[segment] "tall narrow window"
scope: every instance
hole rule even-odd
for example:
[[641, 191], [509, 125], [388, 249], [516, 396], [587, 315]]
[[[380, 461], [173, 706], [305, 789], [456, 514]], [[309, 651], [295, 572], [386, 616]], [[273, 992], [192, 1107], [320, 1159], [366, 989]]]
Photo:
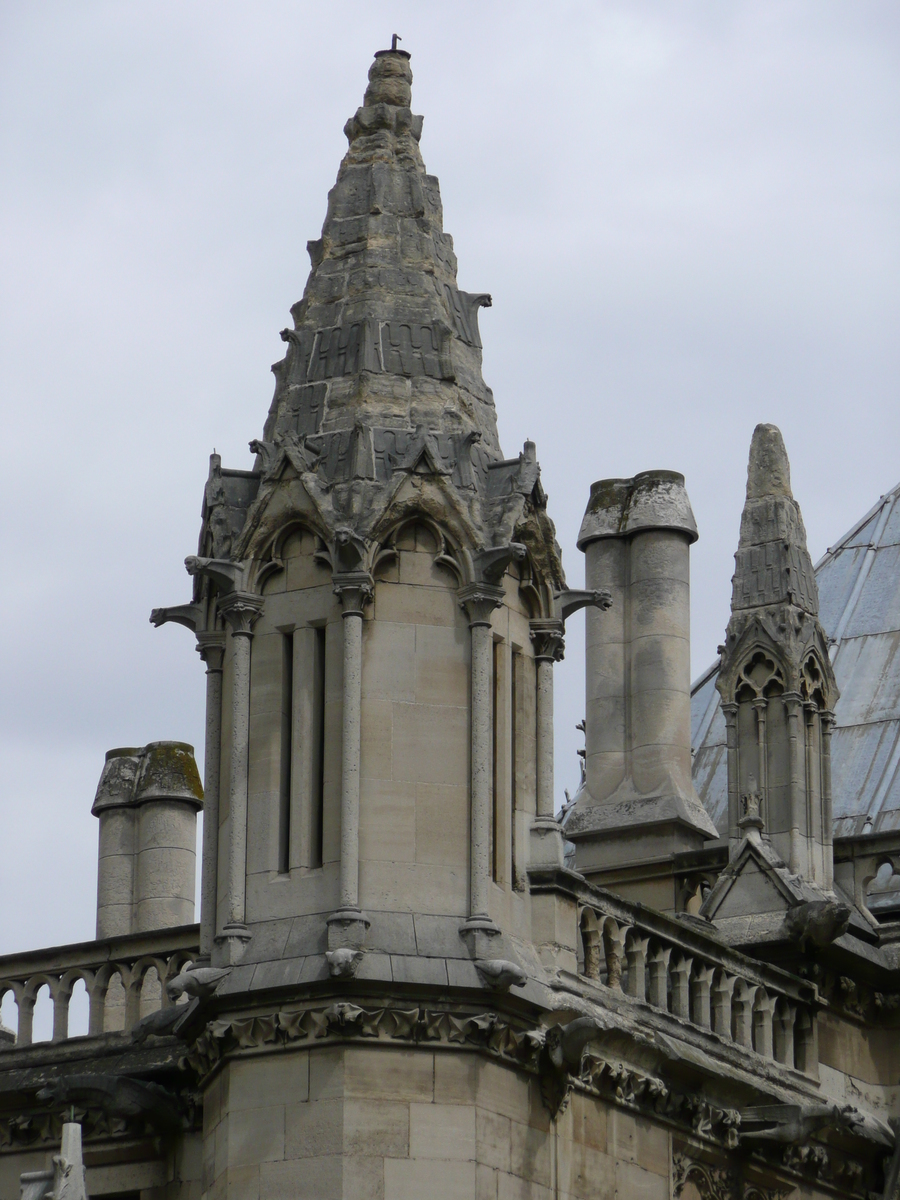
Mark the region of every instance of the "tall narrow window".
[[493, 644], [492, 713], [492, 765], [491, 850], [492, 878], [495, 883], [501, 878], [500, 847], [500, 767], [502, 760], [502, 746], [500, 742], [500, 718], [499, 690], [502, 673], [501, 655], [502, 643], [495, 640]]
[[518, 709], [522, 692], [521, 680], [522, 662], [522, 654], [517, 648], [513, 647], [511, 659], [510, 682], [510, 721], [509, 725], [510, 741], [510, 858], [511, 882], [514, 888], [517, 881], [517, 845], [516, 834], [518, 781], [521, 759], [519, 744], [519, 737], [521, 725]]
[[291, 815], [293, 723], [293, 633], [285, 633], [282, 638], [282, 673], [280, 751], [279, 813], [278, 872], [286, 873], [290, 871]]
[[325, 719], [325, 663], [326, 627], [316, 627], [315, 632], [313, 663], [313, 695], [311, 741], [312, 755], [310, 819], [309, 837], [310, 855], [310, 867], [321, 867], [323, 859], [324, 773]]

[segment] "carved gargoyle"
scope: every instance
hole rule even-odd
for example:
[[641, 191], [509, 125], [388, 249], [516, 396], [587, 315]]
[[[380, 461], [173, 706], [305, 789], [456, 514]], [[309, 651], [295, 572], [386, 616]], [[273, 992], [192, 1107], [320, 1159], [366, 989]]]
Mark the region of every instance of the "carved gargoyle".
[[551, 1114], [555, 1115], [565, 1106], [574, 1078], [581, 1076], [585, 1051], [592, 1040], [609, 1029], [610, 1024], [595, 1017], [577, 1017], [567, 1024], [558, 1024], [551, 1027], [545, 1033], [538, 1061], [542, 1097]]
[[198, 1007], [199, 1000], [195, 997], [186, 1004], [174, 1005], [160, 1009], [145, 1016], [132, 1030], [131, 1036], [133, 1041], [139, 1044], [145, 1041], [148, 1036], [162, 1037], [171, 1034], [178, 1036], [178, 1026], [191, 1013]]
[[101, 1074], [79, 1074], [52, 1078], [37, 1093], [37, 1098], [61, 1108], [75, 1104], [100, 1109], [109, 1117], [145, 1121], [160, 1133], [174, 1132], [182, 1129], [184, 1112], [181, 1102], [177, 1096], [155, 1083], [121, 1076]]
[[334, 978], [351, 978], [355, 976], [363, 956], [363, 951], [342, 947], [333, 950], [327, 951], [325, 956], [330, 976]]
[[773, 1143], [782, 1145], [803, 1146], [817, 1133], [824, 1129], [848, 1130], [853, 1127], [853, 1107], [824, 1104], [790, 1105], [785, 1104], [748, 1108], [741, 1111], [740, 1140], [742, 1145]]
[[167, 995], [175, 1002], [183, 993], [202, 1001], [212, 995], [231, 971], [231, 967], [220, 968], [214, 967], [195, 967], [188, 965], [176, 976], [166, 984]]
[[501, 991], [508, 991], [511, 986], [524, 986], [527, 981], [527, 974], [518, 964], [502, 959], [478, 959], [475, 963], [476, 968], [487, 986]]
[[822, 900], [804, 903], [790, 909], [785, 917], [785, 928], [791, 940], [797, 942], [802, 953], [812, 948], [824, 948], [842, 935], [848, 927], [852, 911], [848, 905], [835, 900]]

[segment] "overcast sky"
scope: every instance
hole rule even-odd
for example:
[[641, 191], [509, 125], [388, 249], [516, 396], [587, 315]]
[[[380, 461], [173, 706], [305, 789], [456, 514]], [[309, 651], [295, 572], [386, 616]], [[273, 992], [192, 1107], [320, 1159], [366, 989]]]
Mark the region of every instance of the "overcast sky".
[[[345, 143], [341, 128], [361, 102], [371, 57], [397, 32], [412, 55], [414, 111], [425, 114], [422, 155], [441, 181], [446, 229], [454, 236], [462, 289], [492, 292], [494, 307], [481, 315], [485, 378], [495, 393], [505, 454], [535, 440], [571, 586], [581, 586], [584, 568], [574, 542], [591, 481], [656, 467], [683, 471], [702, 537], [693, 552], [693, 672], [709, 664], [725, 628], [751, 429], [763, 419], [783, 429], [814, 559], [900, 478], [898, 255], [900, 7], [875, 0], [596, 1], [589, 3], [212, 2], [4, 0], [0, 12], [0, 400], [3, 415], [2, 830], [0, 953], [94, 936], [97, 829], [89, 810], [106, 749], [168, 737], [193, 742], [202, 754], [204, 674], [187, 630], [149, 626], [150, 607], [189, 599], [183, 557], [195, 551], [208, 454], [215, 446], [229, 467], [250, 467], [248, 440], [261, 434], [290, 305], [301, 296], [308, 271], [306, 239], [317, 237]], [[576, 722], [583, 715], [582, 625], [575, 617], [557, 679], [557, 793], [578, 783]]]

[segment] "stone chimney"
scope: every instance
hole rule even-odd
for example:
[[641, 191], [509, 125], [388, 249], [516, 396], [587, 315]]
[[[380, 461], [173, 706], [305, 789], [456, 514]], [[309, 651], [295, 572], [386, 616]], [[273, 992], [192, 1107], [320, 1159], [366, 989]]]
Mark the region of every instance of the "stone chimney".
[[196, 817], [202, 807], [203, 792], [192, 746], [177, 742], [154, 742], [142, 748], [119, 748], [108, 751], [92, 810], [100, 820], [98, 874], [97, 938], [105, 938], [189, 924], [194, 920]]
[[671, 869], [657, 865], [671, 860], [673, 853], [701, 847], [704, 840], [718, 836], [695, 791], [691, 779], [690, 713], [689, 550], [698, 533], [681, 474], [654, 470], [629, 479], [604, 480], [594, 484], [577, 543], [586, 557], [586, 588], [608, 588], [614, 600], [609, 612], [587, 611], [585, 787], [567, 821], [566, 835], [576, 846], [576, 868], [593, 880], [667, 910], [675, 906]]

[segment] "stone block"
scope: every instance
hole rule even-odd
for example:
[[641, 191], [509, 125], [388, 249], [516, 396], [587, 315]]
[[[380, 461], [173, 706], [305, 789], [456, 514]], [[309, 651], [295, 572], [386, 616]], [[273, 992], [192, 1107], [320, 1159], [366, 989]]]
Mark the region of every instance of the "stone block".
[[327, 945], [327, 929], [326, 920], [328, 911], [315, 914], [295, 917], [292, 922], [289, 935], [284, 947], [283, 956], [287, 958], [299, 957], [314, 954], [324, 955]]
[[413, 1103], [409, 1105], [410, 1157], [417, 1159], [462, 1160], [476, 1160], [475, 1109], [473, 1105], [432, 1103], [428, 1104]]
[[415, 860], [421, 863], [434, 863], [465, 868], [468, 862], [469, 843], [468, 791], [465, 785], [450, 786], [419, 783], [415, 785]]
[[[550, 1189], [533, 1181], [524, 1179], [511, 1174], [498, 1173], [497, 1177], [498, 1187], [498, 1200], [552, 1200], [552, 1193]], [[621, 1200], [631, 1200], [631, 1198], [623, 1196]]]
[[510, 1169], [513, 1174], [547, 1187], [551, 1186], [551, 1140], [545, 1132], [518, 1121], [510, 1121]]
[[232, 1167], [226, 1172], [225, 1181], [225, 1188], [226, 1200], [260, 1200], [259, 1165], [255, 1165], [240, 1167]]
[[417, 947], [413, 915], [405, 912], [396, 913], [367, 910], [370, 926], [366, 944], [374, 950], [378, 950], [391, 954], [417, 954]]
[[469, 958], [468, 948], [460, 934], [461, 921], [458, 917], [429, 915], [416, 913], [413, 918], [416, 938], [416, 951], [419, 955], [447, 958]]
[[384, 1200], [384, 1159], [379, 1156], [358, 1156], [345, 1154], [343, 1159], [342, 1180], [343, 1187], [342, 1200]]
[[385, 1200], [421, 1200], [425, 1196], [439, 1194], [442, 1200], [472, 1200], [475, 1190], [475, 1162], [437, 1162], [433, 1160], [385, 1159], [384, 1164]]
[[446, 986], [448, 982], [447, 968], [444, 960], [436, 958], [421, 958], [414, 956], [391, 955], [391, 962], [392, 975], [394, 982], [411, 983], [439, 986]]
[[349, 1045], [344, 1052], [344, 1094], [349, 1098], [419, 1101], [431, 1101], [433, 1094], [434, 1054], [422, 1050], [404, 1050], [374, 1046], [364, 1049]]
[[447, 961], [448, 978], [450, 986], [483, 990], [485, 986], [473, 962], [469, 960], [459, 959], [451, 959]]
[[[239, 1166], [280, 1160], [284, 1158], [284, 1107], [278, 1104], [266, 1107], [241, 1109], [228, 1119], [227, 1167]], [[264, 1092], [256, 1091], [256, 1100], [269, 1099]], [[220, 1128], [227, 1123], [222, 1121]]]
[[229, 1113], [233, 1114], [246, 1110], [259, 1110], [261, 1104], [274, 1105], [296, 1104], [305, 1101], [309, 1094], [309, 1052], [304, 1050], [285, 1050], [269, 1056], [235, 1060], [227, 1069], [230, 1077], [228, 1103]]
[[360, 858], [389, 862], [414, 862], [416, 857], [416, 789], [414, 784], [394, 781], [389, 778], [377, 779], [364, 775], [361, 781], [360, 830]]
[[416, 663], [416, 626], [378, 621], [365, 623], [363, 645], [362, 694], [364, 699], [405, 701], [410, 703], [415, 701]]
[[325, 1046], [311, 1051], [309, 1066], [309, 1101], [315, 1101], [344, 1097], [344, 1048], [339, 1046]]
[[608, 1143], [607, 1133], [608, 1109], [603, 1102], [596, 1098], [576, 1091], [572, 1094], [570, 1102], [570, 1121], [571, 1135], [576, 1143], [582, 1143], [595, 1149], [606, 1152]]
[[304, 959], [300, 974], [299, 983], [306, 983], [329, 979], [330, 973], [327, 962], [324, 955], [310, 955]]
[[478, 1162], [476, 1168], [476, 1181], [475, 1200], [497, 1200], [497, 1171]]
[[473, 1053], [456, 1050], [450, 1053], [435, 1053], [434, 1080], [434, 1101], [443, 1104], [474, 1104], [477, 1095], [480, 1061], [479, 1056]]
[[258, 990], [295, 985], [299, 982], [306, 958], [295, 958], [262, 963], [258, 964], [252, 978], [251, 990]]
[[615, 1163], [616, 1195], [617, 1200], [668, 1200], [669, 1195], [668, 1178], [645, 1170], [635, 1164], [621, 1161]]
[[561, 1141], [559, 1145], [559, 1189], [581, 1200], [616, 1200], [616, 1164], [614, 1159], [593, 1147], [576, 1140], [575, 1142]]
[[251, 927], [252, 936], [242, 959], [242, 964], [258, 963], [283, 958], [285, 946], [292, 927], [292, 918], [281, 918], [281, 919], [256, 923]]
[[390, 780], [392, 776], [392, 722], [394, 707], [390, 700], [372, 699], [364, 697], [361, 702], [361, 738], [360, 771], [363, 780]]
[[421, 783], [468, 786], [468, 708], [439, 705], [395, 704], [393, 708], [393, 774], [395, 779]]
[[349, 1155], [359, 1155], [369, 1157], [408, 1157], [410, 1152], [410, 1113], [408, 1103], [374, 1100], [348, 1100], [344, 1101], [344, 1152]]
[[284, 1117], [285, 1129], [285, 1157], [289, 1159], [308, 1158], [324, 1155], [341, 1154], [343, 1149], [343, 1100], [334, 1098], [287, 1106]]
[[477, 1059], [478, 1076], [477, 1083], [477, 1105], [491, 1112], [508, 1117], [514, 1121], [527, 1124], [531, 1113], [532, 1105], [529, 1093], [529, 1081], [527, 1077], [510, 1068], [488, 1060]]
[[463, 624], [450, 626], [432, 625], [420, 625], [415, 628], [415, 699], [418, 703], [467, 707], [469, 702], [469, 635]]
[[655, 1125], [645, 1119], [616, 1108], [608, 1113], [608, 1152], [619, 1162], [624, 1161], [638, 1164], [644, 1169], [668, 1178], [670, 1158], [669, 1135], [665, 1128]]
[[462, 616], [459, 612], [455, 589], [446, 576], [447, 586], [420, 587], [401, 584], [380, 586], [376, 589], [375, 608], [375, 620], [410, 625], [425, 625], [454, 626], [458, 622], [462, 625]]
[[364, 907], [386, 910], [410, 911], [415, 907], [458, 914], [458, 924], [464, 922], [468, 898], [468, 872], [459, 866], [397, 862], [383, 862], [379, 860], [360, 860], [360, 890], [361, 902]]
[[342, 1195], [342, 1161], [340, 1155], [334, 1155], [272, 1163], [263, 1163], [260, 1167], [260, 1181], [261, 1195], [268, 1200], [332, 1200]]
[[[510, 1119], [478, 1107], [476, 1111], [476, 1158], [478, 1163], [506, 1171], [510, 1170]], [[437, 1096], [437, 1084], [435, 1090]]]
[[358, 966], [355, 977], [358, 980], [389, 982], [393, 980], [390, 955], [374, 952], [367, 950]]

